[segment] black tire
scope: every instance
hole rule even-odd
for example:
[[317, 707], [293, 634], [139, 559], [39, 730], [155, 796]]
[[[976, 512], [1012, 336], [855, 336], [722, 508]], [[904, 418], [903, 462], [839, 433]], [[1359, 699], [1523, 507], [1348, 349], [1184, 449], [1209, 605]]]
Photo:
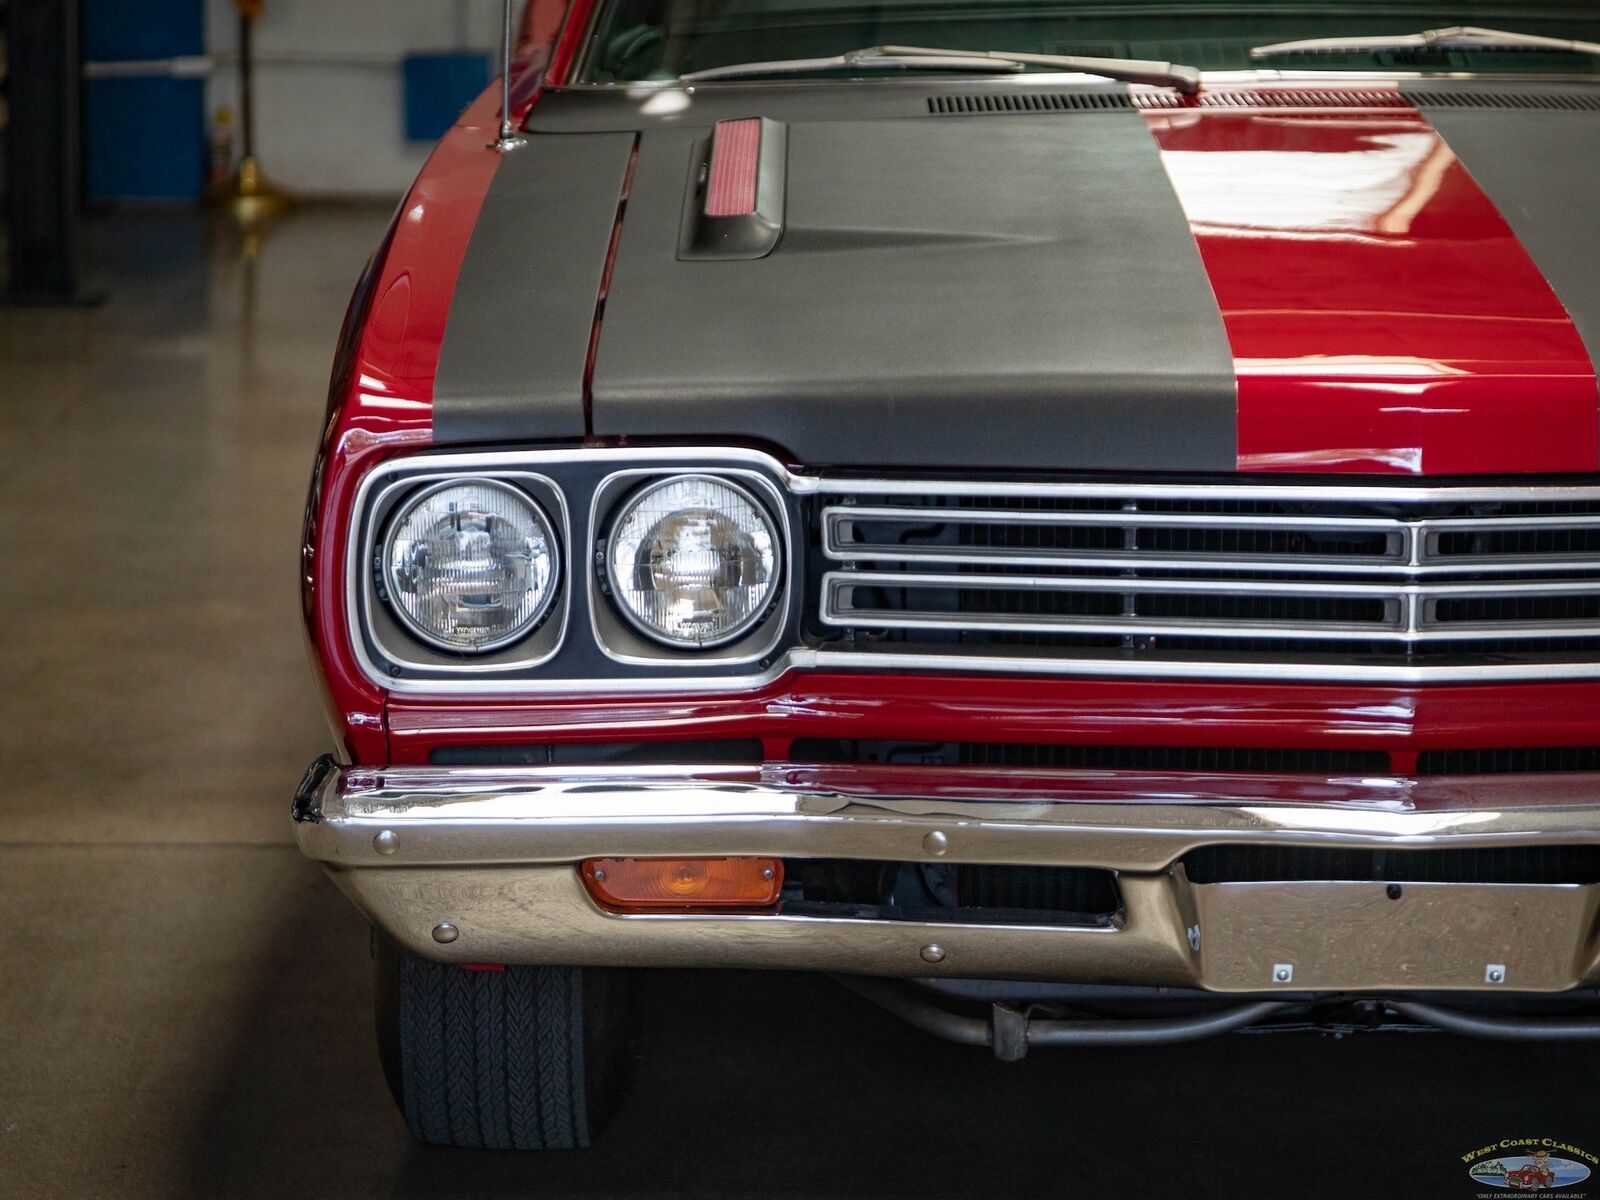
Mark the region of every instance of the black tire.
[[416, 959], [375, 934], [376, 1006], [380, 1051], [389, 1085], [415, 1139], [428, 1144], [485, 1149], [552, 1150], [586, 1147], [616, 1098], [626, 1005], [619, 973], [569, 967], [506, 967], [502, 969], [470, 969]]

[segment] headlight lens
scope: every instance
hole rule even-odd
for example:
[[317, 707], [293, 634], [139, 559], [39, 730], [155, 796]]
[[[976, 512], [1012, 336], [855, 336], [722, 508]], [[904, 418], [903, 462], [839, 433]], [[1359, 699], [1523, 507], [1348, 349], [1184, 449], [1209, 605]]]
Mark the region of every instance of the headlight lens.
[[707, 476], [687, 476], [659, 482], [643, 489], [625, 505], [613, 526], [606, 557], [610, 586], [623, 614], [644, 633], [658, 640], [679, 646], [710, 647], [736, 639], [759, 622], [773, 598], [781, 569], [778, 531], [762, 506], [745, 490], [725, 480]]
[[525, 493], [490, 479], [446, 483], [427, 489], [403, 508], [392, 522], [382, 551], [383, 577], [392, 610], [415, 635], [440, 648], [462, 652], [484, 652], [503, 646], [532, 631], [550, 610], [557, 591], [558, 549], [549, 519]]

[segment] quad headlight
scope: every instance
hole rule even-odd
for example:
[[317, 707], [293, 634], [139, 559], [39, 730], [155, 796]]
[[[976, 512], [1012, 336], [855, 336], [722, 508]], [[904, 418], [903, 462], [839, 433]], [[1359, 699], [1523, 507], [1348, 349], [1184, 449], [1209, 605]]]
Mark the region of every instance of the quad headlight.
[[558, 590], [559, 550], [548, 516], [524, 492], [495, 480], [447, 481], [424, 490], [397, 511], [382, 545], [380, 574], [391, 609], [412, 634], [440, 649], [477, 654], [505, 646], [535, 629], [550, 611]]
[[639, 631], [660, 642], [688, 648], [712, 647], [735, 640], [761, 622], [776, 594], [782, 568], [779, 532], [766, 510], [747, 490], [725, 479], [700, 475], [674, 477], [643, 488], [623, 506], [613, 524], [605, 556], [608, 585], [620, 611]]

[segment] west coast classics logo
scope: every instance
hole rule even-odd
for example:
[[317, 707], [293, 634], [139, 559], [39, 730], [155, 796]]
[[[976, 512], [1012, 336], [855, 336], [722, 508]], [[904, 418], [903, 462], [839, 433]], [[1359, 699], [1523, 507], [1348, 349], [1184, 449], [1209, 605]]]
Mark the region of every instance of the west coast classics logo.
[[1592, 1168], [1600, 1164], [1600, 1157], [1576, 1146], [1548, 1138], [1506, 1139], [1463, 1155], [1462, 1160], [1469, 1168], [1469, 1174], [1474, 1183], [1518, 1192], [1565, 1193], [1577, 1198], [1588, 1193], [1570, 1191], [1590, 1177]]

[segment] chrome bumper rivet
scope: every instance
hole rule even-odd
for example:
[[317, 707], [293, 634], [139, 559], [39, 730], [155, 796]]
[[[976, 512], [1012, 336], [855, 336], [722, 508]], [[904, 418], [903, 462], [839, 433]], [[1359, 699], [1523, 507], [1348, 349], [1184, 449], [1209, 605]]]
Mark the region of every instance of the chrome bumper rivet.
[[949, 840], [947, 835], [941, 831], [935, 830], [926, 834], [922, 840], [923, 849], [930, 855], [940, 856], [946, 853], [949, 847]]
[[1506, 969], [1504, 964], [1487, 964], [1485, 975], [1485, 982], [1491, 984], [1500, 984], [1504, 982], [1506, 977]]
[[448, 944], [454, 942], [459, 937], [459, 931], [455, 925], [446, 922], [436, 925], [432, 931], [432, 936], [435, 941], [442, 944]]
[[928, 944], [921, 948], [920, 955], [923, 960], [930, 963], [940, 963], [945, 957], [946, 951], [938, 944]]
[[383, 855], [391, 855], [395, 853], [398, 847], [398, 836], [391, 830], [383, 830], [376, 835], [373, 840], [373, 846], [376, 852]]
[[1283, 984], [1292, 982], [1294, 969], [1292, 964], [1281, 963], [1274, 965], [1272, 975], [1273, 982]]

